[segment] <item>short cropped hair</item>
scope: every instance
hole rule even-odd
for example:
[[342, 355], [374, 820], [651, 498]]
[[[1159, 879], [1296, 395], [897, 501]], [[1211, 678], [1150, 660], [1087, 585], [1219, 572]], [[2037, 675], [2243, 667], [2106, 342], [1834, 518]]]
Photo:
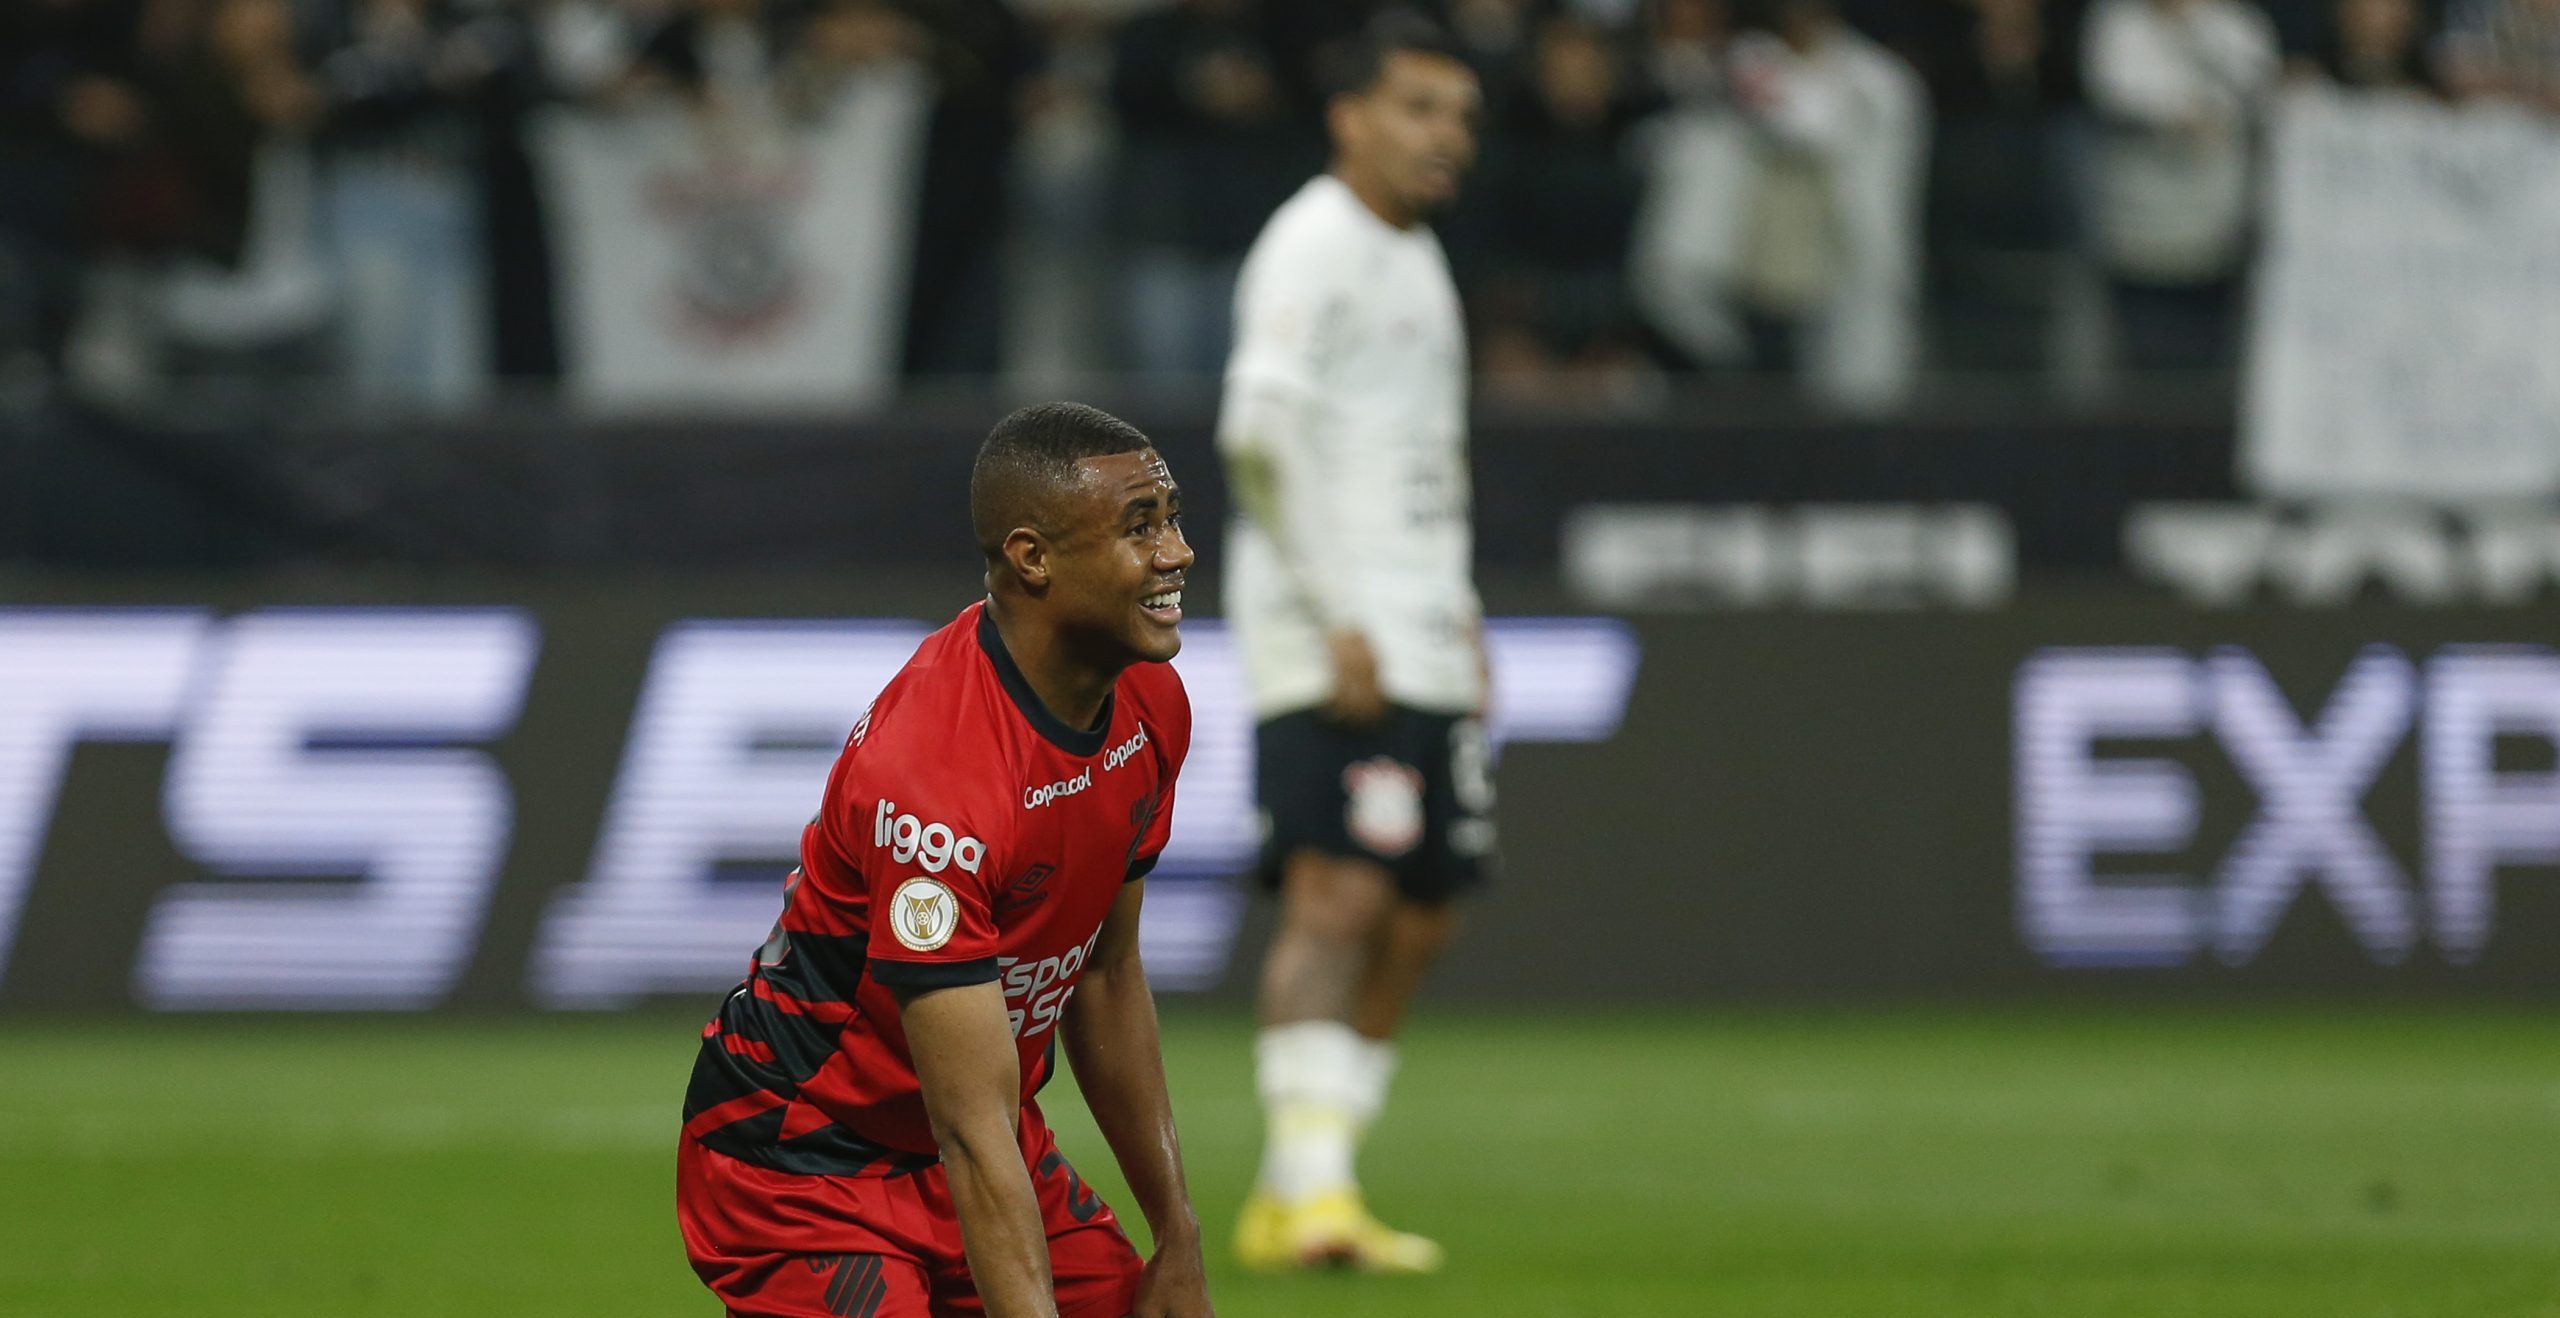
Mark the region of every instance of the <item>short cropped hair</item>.
[[1056, 534], [1053, 516], [1056, 497], [1080, 479], [1078, 464], [1085, 459], [1154, 448], [1151, 440], [1136, 427], [1100, 409], [1074, 402], [1052, 402], [1020, 408], [999, 421], [979, 447], [970, 478], [971, 526], [981, 549], [990, 562], [999, 557], [1006, 537], [1017, 527], [1030, 526], [1047, 534]]
[[1358, 95], [1373, 90], [1393, 56], [1402, 53], [1417, 53], [1466, 62], [1465, 51], [1447, 27], [1419, 11], [1401, 6], [1381, 10], [1339, 54], [1325, 83], [1332, 95]]

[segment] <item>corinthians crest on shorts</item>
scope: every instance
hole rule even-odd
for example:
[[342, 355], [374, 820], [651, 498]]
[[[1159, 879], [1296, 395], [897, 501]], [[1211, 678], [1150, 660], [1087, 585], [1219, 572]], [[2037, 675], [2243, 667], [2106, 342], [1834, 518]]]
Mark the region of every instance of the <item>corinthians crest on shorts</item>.
[[1357, 762], [1343, 771], [1347, 830], [1362, 847], [1382, 857], [1402, 856], [1421, 842], [1424, 828], [1423, 775], [1411, 766], [1383, 756]]

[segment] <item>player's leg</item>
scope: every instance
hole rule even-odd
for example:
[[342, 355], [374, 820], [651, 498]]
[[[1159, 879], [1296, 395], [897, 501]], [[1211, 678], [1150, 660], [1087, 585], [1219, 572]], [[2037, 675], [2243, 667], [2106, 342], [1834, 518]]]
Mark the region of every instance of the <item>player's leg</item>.
[[1462, 909], [1453, 901], [1423, 902], [1399, 900], [1389, 914], [1356, 990], [1350, 1018], [1357, 1032], [1370, 1041], [1394, 1040], [1423, 978], [1463, 925]]
[[1424, 836], [1415, 862], [1398, 870], [1398, 901], [1385, 918], [1357, 986], [1349, 1018], [1364, 1043], [1362, 1072], [1374, 1083], [1375, 1093], [1363, 1093], [1372, 1120], [1394, 1069], [1393, 1043], [1423, 979], [1463, 924], [1459, 898], [1481, 886], [1488, 877], [1493, 840], [1491, 777], [1481, 723], [1474, 719], [1411, 713], [1405, 716], [1399, 750], [1424, 769], [1422, 810]]
[[1430, 768], [1416, 762], [1436, 745], [1414, 711], [1398, 708], [1380, 726], [1349, 730], [1308, 712], [1267, 721], [1257, 731], [1257, 788], [1269, 825], [1263, 873], [1279, 894], [1278, 926], [1262, 972], [1255, 1071], [1268, 1129], [1262, 1171], [1237, 1232], [1237, 1253], [1251, 1267], [1291, 1267], [1323, 1262], [1364, 1262], [1358, 1242], [1373, 1224], [1361, 1202], [1354, 1167], [1358, 1128], [1367, 1107], [1363, 1041], [1354, 1024], [1362, 984], [1383, 955], [1393, 913], [1426, 855]]
[[1458, 903], [1399, 900], [1389, 913], [1355, 991], [1349, 1020], [1363, 1043], [1364, 1081], [1362, 1127], [1375, 1119], [1394, 1069], [1393, 1045], [1420, 984], [1464, 923]]
[[1348, 857], [1302, 846], [1283, 862], [1277, 927], [1261, 972], [1257, 1013], [1264, 1030], [1309, 1021], [1347, 1022], [1351, 1018], [1360, 987], [1378, 958], [1378, 949], [1398, 902], [1395, 878], [1383, 865], [1363, 857]]
[[[1400, 900], [1389, 911], [1355, 991], [1350, 1022], [1354, 1030], [1347, 1089], [1353, 1154], [1382, 1110], [1397, 1064], [1396, 1033], [1425, 974], [1456, 933], [1462, 919], [1455, 903]], [[1365, 1196], [1350, 1228], [1351, 1248], [1345, 1252], [1345, 1261], [1369, 1271], [1426, 1272], [1439, 1268], [1444, 1252], [1430, 1239], [1387, 1227], [1366, 1211]]]
[[1285, 864], [1278, 924], [1260, 985], [1261, 1028], [1256, 1041], [1256, 1084], [1266, 1117], [1265, 1151], [1253, 1201], [1238, 1241], [1239, 1254], [1253, 1267], [1294, 1266], [1348, 1253], [1357, 1195], [1354, 1159], [1361, 1099], [1360, 1039], [1349, 1022], [1359, 984], [1395, 904], [1394, 878], [1373, 860], [1336, 856], [1310, 848], [1294, 853]]
[[[1025, 1111], [1024, 1155], [1031, 1169], [1033, 1189], [1048, 1239], [1052, 1285], [1059, 1318], [1126, 1318], [1134, 1308], [1144, 1263], [1110, 1207], [1083, 1181], [1056, 1146], [1054, 1135], [1034, 1110]], [[955, 1215], [936, 1223], [944, 1252], [933, 1276], [932, 1318], [984, 1318], [985, 1307], [965, 1266], [965, 1249]], [[947, 1207], [947, 1197], [934, 1200], [937, 1208]]]
[[[1414, 862], [1398, 868], [1399, 900], [1386, 918], [1359, 983], [1349, 1019], [1358, 1036], [1353, 1073], [1356, 1133], [1362, 1137], [1383, 1109], [1397, 1065], [1397, 1039], [1417, 990], [1463, 924], [1459, 897], [1481, 885], [1489, 875], [1493, 837], [1490, 762], [1478, 720], [1407, 711], [1399, 717], [1398, 753], [1424, 770], [1423, 838]], [[1375, 1270], [1428, 1271], [1440, 1266], [1442, 1250], [1425, 1238], [1391, 1230], [1363, 1212], [1356, 1262]]]
[[1395, 882], [1385, 860], [1362, 849], [1351, 828], [1351, 782], [1383, 759], [1387, 746], [1377, 730], [1343, 729], [1310, 710], [1268, 719], [1256, 728], [1256, 782], [1267, 831], [1259, 877], [1277, 899], [1277, 926], [1260, 972], [1256, 1086], [1265, 1112], [1266, 1140], [1260, 1176], [1237, 1227], [1236, 1253], [1249, 1267], [1278, 1268], [1299, 1265], [1302, 1253], [1339, 1254], [1347, 1228], [1327, 1228], [1301, 1210], [1321, 1196], [1344, 1202], [1356, 1199], [1351, 1170], [1357, 1035], [1348, 1024], [1356, 989], [1395, 899]]
[[[680, 1147], [677, 1174], [679, 1224], [694, 1271], [735, 1318], [930, 1318], [928, 1271], [890, 1222], [914, 1216], [888, 1201], [902, 1189], [883, 1178], [797, 1176], [747, 1164], [703, 1148], [688, 1138]], [[864, 1218], [881, 1224], [879, 1231], [863, 1225]]]
[[1054, 1138], [1044, 1128], [1034, 1164], [1035, 1184], [1050, 1241], [1053, 1288], [1060, 1318], [1124, 1318], [1133, 1311], [1144, 1264], [1110, 1207], [1083, 1180], [1055, 1147]]

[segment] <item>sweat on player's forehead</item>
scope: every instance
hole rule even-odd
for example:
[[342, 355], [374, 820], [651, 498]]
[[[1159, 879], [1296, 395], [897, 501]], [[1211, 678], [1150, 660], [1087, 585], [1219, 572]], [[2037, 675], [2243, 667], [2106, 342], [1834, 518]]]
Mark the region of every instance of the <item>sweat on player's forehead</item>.
[[1156, 497], [1175, 488], [1170, 472], [1160, 455], [1150, 448], [1126, 453], [1085, 458], [1079, 461], [1074, 487], [1080, 492], [1094, 494], [1111, 500], [1116, 508], [1123, 499], [1141, 497]]
[[1052, 488], [1047, 510], [1059, 527], [1115, 524], [1133, 508], [1179, 494], [1161, 457], [1151, 448], [1078, 460], [1072, 479]]
[[1133, 501], [1150, 500], [1169, 496], [1178, 497], [1179, 489], [1161, 455], [1152, 450], [1143, 450], [1133, 456], [1139, 459], [1136, 469], [1126, 477], [1123, 488]]

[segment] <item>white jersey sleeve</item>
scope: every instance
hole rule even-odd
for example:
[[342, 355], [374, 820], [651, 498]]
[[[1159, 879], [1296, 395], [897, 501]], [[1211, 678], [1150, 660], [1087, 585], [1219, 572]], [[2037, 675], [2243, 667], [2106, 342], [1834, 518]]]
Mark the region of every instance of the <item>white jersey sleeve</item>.
[[1324, 234], [1311, 226], [1275, 227], [1265, 241], [1256, 245], [1240, 272], [1234, 306], [1235, 342], [1225, 376], [1228, 389], [1276, 389], [1307, 395], [1320, 395], [1349, 335], [1354, 308], [1350, 291], [1340, 284], [1341, 253], [1328, 250]]
[[1268, 486], [1279, 524], [1257, 527], [1283, 588], [1320, 622], [1332, 625], [1348, 620], [1355, 566], [1344, 559], [1346, 546], [1326, 497], [1324, 471], [1332, 460], [1333, 432], [1326, 417], [1329, 387], [1356, 308], [1335, 277], [1341, 254], [1327, 252], [1323, 233], [1310, 224], [1275, 224], [1251, 253], [1240, 274], [1234, 308], [1237, 331], [1217, 433], [1219, 448], [1240, 481], [1250, 465]]

